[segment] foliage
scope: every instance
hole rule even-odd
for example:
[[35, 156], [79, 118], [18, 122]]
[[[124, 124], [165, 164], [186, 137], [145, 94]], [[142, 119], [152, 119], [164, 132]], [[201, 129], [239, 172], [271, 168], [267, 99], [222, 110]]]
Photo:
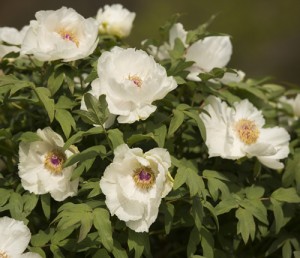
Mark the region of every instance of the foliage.
[[[0, 173], [0, 216], [9, 216], [26, 222], [32, 233], [32, 237], [29, 249], [46, 257], [216, 257], [298, 257], [300, 252], [299, 204], [300, 184], [300, 125], [298, 119], [288, 124], [284, 118], [293, 116], [289, 105], [278, 105], [280, 96], [298, 93], [299, 90], [275, 84], [268, 78], [247, 80], [225, 84], [215, 80], [231, 69], [225, 68], [216, 68], [209, 72], [201, 74], [201, 82], [187, 81], [185, 69], [191, 65], [181, 56], [185, 53], [182, 44], [178, 41], [170, 52], [170, 59], [160, 61], [170, 75], [175, 78], [179, 86], [163, 99], [155, 102], [157, 109], [148, 119], [130, 124], [121, 124], [116, 121], [107, 129], [103, 125], [108, 115], [107, 104], [103, 95], [98, 99], [87, 93], [96, 75], [96, 62], [100, 55], [114, 46], [126, 47], [126, 42], [114, 36], [100, 35], [97, 49], [89, 57], [65, 63], [59, 61], [41, 62], [29, 57], [12, 57], [8, 55], [1, 60], [0, 67], [4, 73], [0, 77], [0, 158], [5, 164]], [[124, 223], [111, 215], [105, 204], [105, 198], [99, 186], [99, 181], [105, 169], [112, 161], [114, 148], [125, 142], [131, 148], [138, 147], [146, 151], [156, 147], [166, 148], [172, 156], [172, 166], [169, 172], [174, 179], [173, 190], [162, 200], [158, 217], [148, 233], [138, 233], [126, 227]], [[218, 157], [208, 158], [205, 129], [199, 115], [203, 110], [204, 101], [210, 95], [217, 96], [231, 105], [235, 102], [245, 98], [249, 99], [265, 115], [267, 127], [278, 125], [286, 127], [291, 135], [290, 152], [283, 170], [276, 171], [261, 165], [256, 158], [244, 158], [234, 161]], [[79, 190], [77, 195], [58, 203], [47, 194], [38, 196], [23, 189], [18, 173], [18, 147], [20, 142], [33, 142], [37, 140], [36, 129], [48, 126], [65, 138], [65, 150], [75, 144], [79, 151], [68, 159], [64, 166], [77, 165], [72, 178], [79, 178]], [[206, 23], [188, 35], [194, 41], [209, 34]], [[161, 28], [162, 40], [168, 37], [169, 30], [174, 21]], [[79, 109], [83, 97], [88, 110]]]

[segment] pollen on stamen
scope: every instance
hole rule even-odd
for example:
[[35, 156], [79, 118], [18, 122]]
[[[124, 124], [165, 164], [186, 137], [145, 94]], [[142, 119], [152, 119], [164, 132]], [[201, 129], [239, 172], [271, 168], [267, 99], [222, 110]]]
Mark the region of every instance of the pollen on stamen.
[[9, 257], [4, 251], [3, 253], [0, 249], [0, 258], [9, 258]]
[[77, 47], [79, 46], [79, 42], [75, 34], [74, 33], [61, 29], [63, 30], [61, 30], [58, 32], [63, 39], [69, 41], [73, 42]]
[[146, 167], [143, 167], [136, 169], [133, 174], [133, 179], [137, 187], [138, 187], [141, 189], [149, 190], [154, 185], [155, 181], [156, 178], [154, 173], [151, 168]]
[[54, 174], [61, 174], [61, 173], [63, 169], [63, 165], [66, 160], [66, 155], [62, 152], [58, 150], [54, 150], [50, 151], [46, 154], [44, 164], [45, 168]]
[[249, 145], [254, 144], [257, 140], [259, 136], [259, 130], [256, 125], [255, 122], [247, 119], [240, 119], [235, 125], [235, 129], [240, 140], [246, 144]]
[[128, 80], [132, 81], [136, 86], [140, 88], [141, 87], [143, 82], [141, 78], [139, 76], [135, 75], [129, 75], [128, 78]]

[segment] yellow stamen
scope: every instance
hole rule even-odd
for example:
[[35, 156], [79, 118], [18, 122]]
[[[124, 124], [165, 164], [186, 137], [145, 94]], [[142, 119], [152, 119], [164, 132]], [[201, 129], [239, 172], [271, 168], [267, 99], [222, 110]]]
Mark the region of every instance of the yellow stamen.
[[75, 44], [78, 48], [79, 44], [79, 42], [75, 34], [75, 33], [62, 29], [57, 33], [59, 33], [61, 37], [65, 40], [71, 41], [71, 42], [75, 43]]
[[0, 258], [9, 258], [9, 256], [4, 252], [0, 251]]
[[256, 142], [259, 136], [259, 130], [256, 125], [255, 122], [247, 119], [240, 119], [235, 125], [235, 129], [241, 141], [248, 145], [250, 145]]

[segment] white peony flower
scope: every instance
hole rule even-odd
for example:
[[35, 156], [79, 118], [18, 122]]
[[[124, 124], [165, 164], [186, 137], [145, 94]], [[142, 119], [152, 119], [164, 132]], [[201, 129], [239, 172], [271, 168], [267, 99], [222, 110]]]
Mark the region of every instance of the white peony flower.
[[266, 166], [273, 169], [281, 169], [285, 166], [279, 160], [287, 157], [289, 153], [289, 143], [290, 137], [286, 130], [280, 127], [268, 128], [263, 128], [265, 121], [261, 113], [246, 99], [238, 103], [234, 103], [234, 107], [229, 107], [226, 103], [215, 97], [210, 97], [208, 101], [209, 104], [203, 108], [209, 113], [201, 113], [199, 117], [203, 120], [206, 130], [206, 143], [210, 157], [219, 156], [228, 159], [238, 159], [245, 156], [250, 157], [256, 156], [260, 162]]
[[[201, 79], [197, 76], [201, 73], [205, 73], [209, 72], [214, 68], [223, 68], [227, 65], [230, 60], [232, 53], [232, 45], [229, 36], [209, 36], [197, 41], [190, 46], [186, 44], [187, 33], [184, 29], [182, 23], [175, 23], [171, 28], [169, 32], [169, 42], [164, 44], [158, 48], [154, 46], [150, 45], [149, 48], [149, 52], [159, 60], [162, 60], [170, 58], [169, 51], [173, 49], [175, 42], [176, 38], [180, 39], [183, 43], [186, 48], [186, 52], [184, 56], [187, 61], [191, 61], [195, 62], [192, 66], [187, 69], [190, 73], [188, 74], [187, 79], [194, 81], [201, 81]], [[236, 73], [232, 73], [226, 72], [222, 78], [218, 79], [219, 82], [226, 83], [239, 82], [244, 79], [245, 73], [241, 71], [236, 71]]]
[[290, 105], [292, 108], [293, 113], [296, 119], [300, 117], [300, 94], [298, 94], [294, 97], [296, 98], [287, 98], [286, 96], [282, 96], [279, 100], [279, 101]]
[[16, 53], [20, 52], [20, 46], [27, 31], [29, 27], [30, 26], [24, 26], [19, 32], [16, 28], [8, 27], [1, 27], [0, 30], [0, 58], [11, 52], [16, 52]]
[[114, 4], [110, 6], [108, 5], [104, 5], [104, 9], [100, 8], [97, 13], [96, 20], [98, 21], [99, 25], [99, 32], [117, 36], [121, 38], [126, 37], [130, 34], [132, 27], [133, 21], [135, 18], [136, 13], [130, 11], [125, 8], [120, 4]]
[[64, 168], [63, 167], [64, 162], [74, 153], [69, 150], [64, 151], [63, 149], [64, 142], [61, 136], [53, 131], [50, 127], [48, 127], [42, 130], [38, 128], [37, 133], [41, 140], [33, 142], [21, 142], [19, 148], [19, 175], [21, 179], [22, 185], [25, 189], [36, 194], [42, 194], [49, 193], [57, 201], [62, 201], [68, 197], [76, 195], [78, 186], [78, 179], [71, 181], [72, 173], [76, 166], [75, 165]]
[[38, 258], [42, 257], [39, 254], [30, 252], [23, 253], [27, 247], [29, 243], [31, 238], [31, 234], [29, 229], [22, 221], [18, 221], [14, 219], [7, 217], [2, 217], [0, 220], [0, 258]]
[[166, 42], [162, 45], [158, 47], [151, 45], [149, 47], [149, 52], [159, 60], [164, 60], [170, 58], [169, 51], [170, 51], [174, 48], [175, 42], [177, 38], [181, 40], [185, 47], [189, 47], [186, 43], [187, 31], [185, 31], [182, 24], [180, 23], [175, 23], [171, 28], [169, 32], [169, 41], [167, 44]]
[[[232, 53], [232, 45], [229, 36], [209, 36], [192, 44], [187, 50], [186, 55], [186, 60], [195, 62], [192, 66], [187, 69], [191, 73], [186, 77], [190, 80], [197, 81], [201, 81], [201, 79], [197, 76], [201, 73], [206, 72], [210, 72], [214, 68], [223, 68], [227, 65], [230, 60]], [[235, 82], [239, 82], [244, 79], [245, 73], [241, 71], [236, 71], [236, 73], [232, 73], [226, 72], [223, 77], [219, 79], [220, 82], [225, 83]]]
[[21, 54], [31, 54], [35, 56], [35, 58], [41, 61], [51, 61], [61, 59], [66, 62], [81, 59], [87, 57], [93, 52], [97, 45], [98, 25], [94, 18], [90, 18], [86, 19], [71, 8], [63, 7], [55, 11], [40, 11], [35, 14], [36, 20], [30, 21], [30, 26], [26, 34], [21, 47]]
[[121, 123], [132, 123], [138, 120], [144, 120], [148, 118], [150, 114], [156, 110], [156, 106], [152, 105], [152, 102], [163, 98], [171, 91], [177, 87], [176, 82], [173, 77], [168, 77], [165, 68], [155, 62], [152, 56], [141, 50], [136, 50], [132, 48], [125, 49], [118, 47], [114, 47], [111, 51], [103, 53], [99, 58], [97, 70], [99, 78], [92, 82], [92, 87], [91, 94], [98, 98], [102, 94], [106, 95], [106, 99], [110, 113], [114, 115], [118, 115], [118, 121]]
[[115, 156], [114, 160], [106, 169], [103, 176], [100, 181], [100, 186], [102, 191], [106, 197], [106, 204], [112, 215], [116, 215], [119, 219], [125, 221], [128, 227], [137, 232], [148, 232], [150, 226], [156, 219], [158, 214], [158, 210], [162, 199], [169, 193], [173, 185], [171, 176], [168, 172], [171, 162], [169, 153], [164, 148], [155, 148], [145, 153], [139, 148], [130, 149], [125, 143], [117, 147], [114, 152]]

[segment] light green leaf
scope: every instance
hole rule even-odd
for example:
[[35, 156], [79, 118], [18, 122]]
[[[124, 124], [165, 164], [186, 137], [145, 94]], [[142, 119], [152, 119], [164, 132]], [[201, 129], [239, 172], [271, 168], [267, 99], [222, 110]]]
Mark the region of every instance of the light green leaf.
[[73, 117], [70, 113], [70, 112], [64, 109], [56, 109], [55, 114], [55, 118], [59, 123], [60, 124], [63, 131], [67, 139], [68, 138], [69, 138], [70, 133], [72, 128], [75, 129], [76, 127], [76, 123]]
[[51, 94], [49, 90], [49, 89], [41, 87], [37, 87], [39, 88], [35, 88], [35, 91], [42, 104], [43, 104], [48, 114], [51, 123], [53, 121], [54, 117], [54, 113], [55, 109], [54, 100], [50, 98], [49, 98]]
[[260, 200], [251, 199], [253, 200], [243, 199], [239, 204], [252, 214], [255, 217], [263, 223], [267, 225], [268, 225], [267, 212], [267, 210]]
[[108, 135], [109, 138], [112, 144], [113, 148], [114, 149], [120, 145], [124, 143], [123, 137], [123, 133], [118, 129], [117, 128], [115, 129], [111, 129], [107, 131]]
[[150, 249], [149, 239], [148, 234], [144, 233], [137, 233], [131, 230], [129, 230], [128, 235], [128, 244], [129, 250], [135, 250], [135, 258], [139, 258], [143, 256], [142, 255], [144, 251], [144, 249]]
[[51, 97], [52, 96], [58, 91], [62, 84], [64, 80], [64, 73], [60, 72], [58, 71], [60, 70], [55, 70], [50, 76], [48, 80], [48, 82], [47, 86], [51, 93]]
[[167, 129], [165, 125], [162, 126], [154, 130], [154, 134], [153, 138], [156, 143], [157, 143], [160, 148], [164, 147], [165, 140], [167, 131]]
[[217, 204], [216, 208], [215, 206], [216, 215], [220, 215], [226, 213], [228, 213], [231, 209], [238, 208], [239, 204], [237, 200], [231, 196], [224, 200], [223, 200]]
[[105, 209], [101, 208], [96, 208], [93, 212], [93, 223], [95, 227], [98, 231], [101, 243], [102, 243], [107, 250], [112, 251], [114, 246], [114, 242], [112, 236], [112, 229], [109, 212]]
[[242, 235], [242, 238], [245, 244], [248, 242], [250, 235], [253, 240], [255, 236], [255, 224], [254, 219], [251, 213], [245, 209], [241, 208], [238, 208], [236, 212], [236, 216], [238, 220], [237, 229], [237, 233]]
[[40, 196], [41, 203], [42, 205], [42, 209], [46, 218], [49, 220], [50, 219], [51, 209], [51, 204], [50, 195], [48, 194], [44, 194]]
[[86, 212], [84, 216], [82, 216], [81, 220], [81, 224], [79, 233], [78, 242], [80, 242], [84, 239], [85, 239], [87, 235], [90, 231], [91, 228], [93, 224], [93, 214], [90, 212]]
[[280, 230], [286, 223], [284, 218], [284, 214], [282, 208], [282, 203], [278, 201], [273, 198], [270, 198], [272, 205], [274, 214], [275, 222], [275, 230], [276, 234], [278, 234]]
[[179, 169], [178, 169], [174, 179], [173, 189], [175, 190], [179, 188], [181, 186], [186, 182], [187, 178], [186, 168], [184, 167], [179, 167]]
[[175, 208], [173, 204], [169, 203], [162, 202], [161, 207], [162, 211], [164, 214], [165, 230], [166, 234], [169, 234], [171, 230], [173, 220], [175, 211]]
[[83, 162], [86, 160], [91, 159], [97, 156], [105, 155], [106, 154], [106, 150], [105, 146], [101, 145], [97, 145], [99, 146], [93, 146], [71, 156], [70, 156], [64, 164], [64, 167], [67, 167], [72, 165], [78, 162]]
[[29, 142], [40, 141], [41, 139], [37, 134], [36, 132], [28, 132], [30, 131], [22, 133], [18, 139], [20, 141], [25, 142]]
[[282, 257], [285, 258], [292, 258], [292, 247], [290, 241], [285, 241], [285, 242], [282, 248]]
[[184, 113], [182, 111], [175, 109], [173, 111], [173, 116], [170, 122], [169, 128], [168, 131], [168, 136], [170, 136], [174, 134], [181, 125], [183, 123], [184, 119]]
[[214, 239], [210, 231], [203, 227], [202, 228], [200, 232], [201, 238], [201, 244], [203, 251], [203, 253], [204, 257], [209, 258], [214, 258]]
[[295, 188], [279, 188], [271, 194], [271, 197], [277, 200], [278, 201], [290, 203], [298, 203], [300, 202], [300, 198], [298, 194], [297, 193]]

